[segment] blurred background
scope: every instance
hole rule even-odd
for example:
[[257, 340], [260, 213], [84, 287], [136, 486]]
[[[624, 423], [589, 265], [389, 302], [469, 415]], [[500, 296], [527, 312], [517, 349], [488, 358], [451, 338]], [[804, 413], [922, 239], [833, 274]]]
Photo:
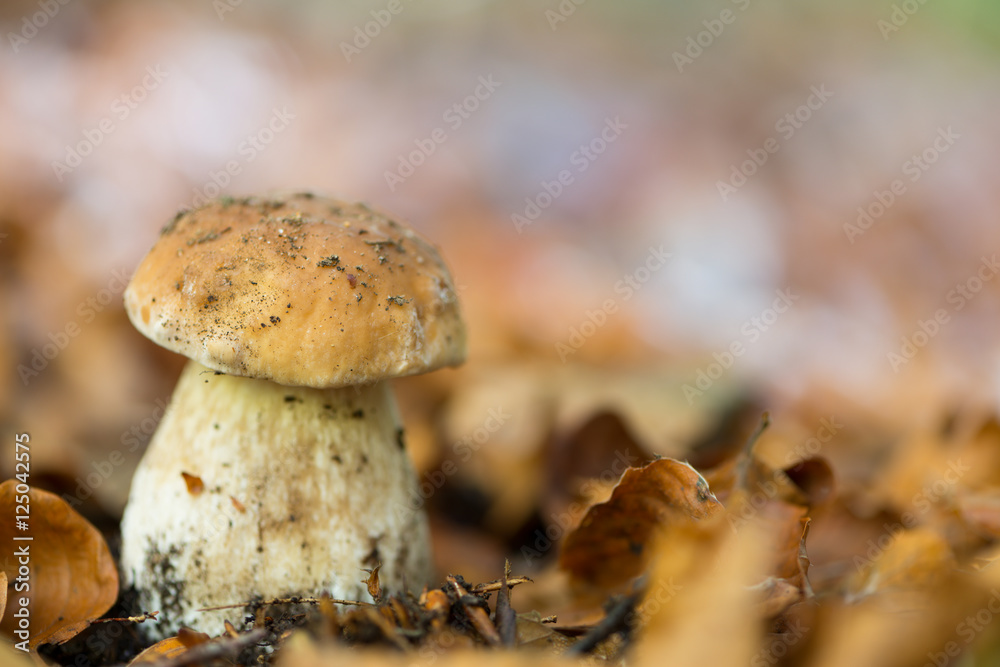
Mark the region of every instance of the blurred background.
[[[120, 298], [129, 275], [173, 214], [217, 196], [312, 189], [366, 202], [408, 220], [439, 247], [453, 271], [470, 329], [470, 358], [465, 367], [398, 382], [410, 449], [425, 482], [441, 570], [488, 570], [558, 523], [551, 495], [573, 473], [595, 475], [582, 456], [594, 431], [655, 453], [711, 462], [745, 437], [764, 408], [772, 411], [775, 458], [800, 448], [827, 418], [838, 424], [826, 452], [846, 486], [865, 484], [867, 463], [913, 430], [995, 410], [999, 386], [1000, 123], [1000, 6], [985, 0], [861, 2], [722, 0], [709, 3], [549, 0], [537, 3], [425, 0], [143, 2], [66, 0], [13, 1], [0, 6], [0, 358], [7, 372], [0, 387], [0, 434], [7, 449], [16, 431], [31, 433], [34, 483], [71, 497], [87, 516], [113, 533], [138, 459], [164, 409], [184, 360], [142, 338], [124, 316]], [[459, 462], [457, 474], [440, 473], [448, 458]], [[13, 457], [4, 456], [0, 471], [10, 477]]]

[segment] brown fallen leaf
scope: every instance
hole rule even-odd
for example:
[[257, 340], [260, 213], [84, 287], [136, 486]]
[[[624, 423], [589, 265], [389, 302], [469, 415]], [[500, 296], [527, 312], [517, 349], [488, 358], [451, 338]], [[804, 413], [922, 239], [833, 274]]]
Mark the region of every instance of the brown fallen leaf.
[[576, 579], [606, 590], [614, 590], [640, 575], [645, 569], [650, 557], [649, 545], [659, 528], [667, 524], [700, 520], [719, 514], [723, 509], [702, 476], [688, 464], [664, 457], [641, 468], [631, 468], [626, 471], [607, 502], [591, 507], [579, 526], [566, 537], [558, 564]]
[[822, 457], [813, 457], [799, 462], [793, 466], [783, 469], [783, 473], [802, 491], [810, 508], [822, 505], [833, 498], [836, 492], [835, 477], [830, 463]]
[[776, 617], [802, 599], [802, 593], [799, 587], [785, 579], [770, 577], [759, 584], [751, 588], [761, 596], [757, 606], [757, 613], [764, 618]]
[[620, 473], [615, 475], [616, 465], [625, 462], [632, 467], [642, 466], [654, 459], [643, 445], [637, 441], [622, 418], [615, 412], [604, 410], [593, 415], [573, 433], [561, 438], [554, 438], [548, 449], [546, 494], [564, 502], [577, 497], [580, 480], [600, 480], [603, 474], [611, 484], [616, 482]]
[[854, 602], [877, 593], [899, 593], [937, 586], [954, 568], [954, 557], [946, 540], [935, 531], [923, 528], [898, 532], [880, 552], [855, 561], [857, 570], [849, 585], [847, 602]]
[[573, 640], [563, 634], [558, 632], [550, 625], [542, 623], [538, 614], [519, 614], [516, 618], [516, 642], [518, 647], [555, 653], [561, 653], [573, 645]]
[[[27, 531], [16, 535], [33, 537], [31, 541], [14, 541], [15, 531], [12, 522], [0, 522], [0, 543], [7, 553], [16, 553], [17, 549], [27, 549], [31, 572], [31, 590], [18, 595], [30, 598], [31, 614], [30, 638], [16, 634], [17, 619], [8, 613], [0, 624], [0, 632], [19, 641], [27, 640], [31, 649], [42, 643], [62, 643], [79, 633], [94, 619], [98, 618], [114, 604], [119, 592], [118, 572], [108, 547], [99, 531], [57, 495], [33, 488], [28, 493], [30, 512]], [[16, 481], [9, 480], [0, 484], [0, 516], [14, 516], [14, 507], [21, 494], [16, 494]], [[17, 579], [19, 564], [16, 557], [5, 561], [5, 573], [9, 579]]]
[[369, 574], [369, 576], [361, 582], [365, 584], [367, 589], [374, 602], [377, 603], [382, 599], [382, 589], [380, 584], [379, 571], [383, 565], [379, 562], [374, 568], [362, 570]]
[[761, 596], [750, 586], [763, 579], [770, 565], [773, 525], [762, 522], [752, 523], [739, 532], [732, 531], [722, 517], [699, 522], [670, 526], [651, 548], [656, 554], [644, 600], [637, 609], [638, 636], [633, 659], [629, 662], [640, 667], [666, 665], [743, 665], [772, 664], [755, 660], [763, 628], [762, 620], [755, 610]]
[[2, 621], [6, 608], [8, 579], [5, 572], [0, 571], [0, 621]]
[[164, 659], [177, 657], [186, 651], [188, 647], [176, 637], [171, 637], [158, 642], [144, 650], [129, 663], [129, 667], [154, 664], [159, 662]]
[[176, 637], [181, 644], [186, 648], [192, 648], [209, 642], [211, 638], [208, 634], [192, 630], [186, 627], [181, 627]]
[[182, 628], [177, 636], [160, 641], [139, 654], [128, 666], [157, 664], [178, 665], [201, 665], [216, 664], [221, 658], [231, 658], [239, 654], [242, 650], [259, 642], [267, 636], [267, 631], [259, 628], [235, 637], [223, 636], [212, 640], [205, 634]]

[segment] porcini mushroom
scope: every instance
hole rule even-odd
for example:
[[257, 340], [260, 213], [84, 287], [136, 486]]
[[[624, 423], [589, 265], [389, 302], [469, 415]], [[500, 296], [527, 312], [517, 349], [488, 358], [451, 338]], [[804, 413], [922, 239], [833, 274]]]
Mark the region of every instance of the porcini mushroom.
[[434, 248], [407, 226], [363, 206], [305, 193], [287, 197], [222, 199], [176, 216], [138, 267], [124, 295], [127, 313], [138, 330], [161, 346], [189, 357], [168, 409], [137, 468], [122, 522], [122, 566], [125, 583], [136, 587], [142, 609], [160, 611], [159, 622], [146, 631], [153, 637], [170, 635], [182, 625], [213, 634], [221, 633], [224, 619], [241, 619], [245, 609], [198, 612], [207, 607], [326, 593], [338, 598], [368, 600], [363, 571], [379, 565], [380, 584], [386, 591], [420, 587], [429, 576], [430, 556], [426, 518], [413, 507], [417, 480], [404, 449], [403, 427], [387, 380], [461, 363], [465, 354], [465, 332], [452, 279]]

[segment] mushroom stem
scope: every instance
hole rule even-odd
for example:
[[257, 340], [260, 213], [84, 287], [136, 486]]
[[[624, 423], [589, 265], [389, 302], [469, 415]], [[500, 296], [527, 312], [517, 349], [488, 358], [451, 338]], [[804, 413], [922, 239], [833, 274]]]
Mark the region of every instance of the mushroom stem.
[[122, 525], [122, 566], [125, 582], [136, 587], [142, 609], [160, 610], [159, 622], [146, 630], [156, 636], [171, 636], [182, 625], [214, 635], [222, 631], [224, 619], [242, 620], [243, 610], [199, 612], [199, 608], [297, 596], [315, 596], [325, 591], [337, 598], [369, 600], [362, 570], [381, 563], [380, 578], [384, 590], [419, 589], [428, 579], [430, 560], [427, 521], [417, 502], [416, 477], [404, 449], [399, 414], [388, 383], [327, 389], [282, 386], [265, 380], [223, 375], [190, 361], [179, 380], [169, 408], [136, 471]]

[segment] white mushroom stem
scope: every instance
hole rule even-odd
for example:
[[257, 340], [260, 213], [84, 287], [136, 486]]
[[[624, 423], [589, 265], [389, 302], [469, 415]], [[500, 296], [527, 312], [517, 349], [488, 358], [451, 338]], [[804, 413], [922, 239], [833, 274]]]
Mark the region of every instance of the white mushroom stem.
[[[168, 410], [137, 469], [122, 524], [122, 566], [125, 583], [135, 585], [143, 610], [160, 611], [159, 622], [146, 629], [152, 636], [171, 636], [182, 625], [214, 635], [223, 632], [223, 620], [242, 621], [245, 608], [199, 613], [200, 608], [298, 596], [317, 596], [325, 591], [337, 598], [370, 600], [363, 570], [380, 564], [380, 584], [387, 590], [419, 589], [428, 579], [430, 560], [426, 516], [415, 508], [416, 478], [403, 446], [400, 418], [388, 383], [326, 390], [282, 386], [269, 381], [222, 375], [191, 361], [182, 374]], [[181, 473], [192, 476], [192, 490]]]

